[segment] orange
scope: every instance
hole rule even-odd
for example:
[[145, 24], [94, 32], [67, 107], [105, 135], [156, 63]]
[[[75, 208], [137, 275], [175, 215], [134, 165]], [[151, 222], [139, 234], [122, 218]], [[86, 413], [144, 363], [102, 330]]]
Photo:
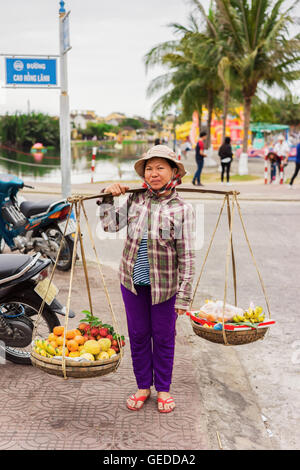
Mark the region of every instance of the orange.
[[54, 333], [50, 333], [48, 337], [48, 341], [50, 342], [52, 341], [56, 341], [57, 337]]
[[71, 340], [72, 338], [73, 340], [76, 335], [75, 330], [70, 330], [66, 332], [66, 339]]
[[82, 336], [81, 331], [78, 329], [73, 330], [75, 331], [76, 335], [74, 336]]
[[58, 344], [56, 340], [52, 340], [54, 341], [49, 341], [49, 344], [55, 348], [57, 348]]
[[85, 342], [85, 338], [84, 340], [83, 336], [79, 335], [76, 335], [74, 339], [74, 342], [75, 340], [78, 344], [79, 345], [83, 345]]
[[72, 351], [73, 352], [78, 350], [78, 344], [75, 340], [71, 339], [72, 340], [67, 341], [67, 349], [68, 347], [69, 351]]
[[79, 357], [80, 355], [81, 354], [77, 351], [72, 351], [69, 353], [69, 357]]
[[55, 327], [54, 327], [53, 331], [54, 335], [59, 336], [60, 336], [64, 334], [64, 327], [62, 326], [57, 326]]
[[63, 336], [58, 336], [56, 340], [57, 346], [63, 346], [63, 342], [64, 340]]

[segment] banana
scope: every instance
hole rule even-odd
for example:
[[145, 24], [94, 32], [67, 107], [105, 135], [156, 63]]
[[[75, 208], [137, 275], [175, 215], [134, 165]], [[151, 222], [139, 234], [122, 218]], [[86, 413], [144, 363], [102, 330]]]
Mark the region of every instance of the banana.
[[51, 355], [49, 356], [54, 356], [56, 351], [55, 352], [55, 348], [50, 344], [47, 344], [46, 348], [46, 352], [49, 354]]

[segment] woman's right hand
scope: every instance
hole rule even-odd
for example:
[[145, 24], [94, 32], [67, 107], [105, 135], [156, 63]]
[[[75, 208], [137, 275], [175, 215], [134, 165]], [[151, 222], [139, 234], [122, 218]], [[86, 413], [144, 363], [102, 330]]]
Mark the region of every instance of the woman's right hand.
[[104, 193], [111, 193], [113, 197], [114, 196], [120, 196], [121, 194], [125, 194], [126, 190], [130, 189], [129, 188], [129, 186], [126, 186], [119, 183], [115, 183], [110, 186], [106, 188], [105, 189]]

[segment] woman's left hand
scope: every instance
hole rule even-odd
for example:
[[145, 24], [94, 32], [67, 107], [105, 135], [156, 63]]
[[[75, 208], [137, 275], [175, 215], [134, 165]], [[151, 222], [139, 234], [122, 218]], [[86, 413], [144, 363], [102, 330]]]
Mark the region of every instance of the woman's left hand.
[[178, 315], [182, 315], [186, 313], [186, 310], [182, 309], [175, 309], [175, 310]]

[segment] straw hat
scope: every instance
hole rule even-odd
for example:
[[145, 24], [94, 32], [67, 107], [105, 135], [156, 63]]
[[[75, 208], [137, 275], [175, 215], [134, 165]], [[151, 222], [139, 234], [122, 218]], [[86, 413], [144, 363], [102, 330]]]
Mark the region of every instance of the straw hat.
[[178, 168], [178, 172], [181, 178], [187, 173], [182, 163], [176, 159], [176, 155], [168, 146], [164, 145], [155, 145], [148, 150], [143, 156], [143, 157], [136, 161], [134, 166], [135, 170], [140, 177], [144, 178], [144, 170], [146, 161], [150, 159], [155, 157], [159, 157], [164, 158], [175, 163]]

